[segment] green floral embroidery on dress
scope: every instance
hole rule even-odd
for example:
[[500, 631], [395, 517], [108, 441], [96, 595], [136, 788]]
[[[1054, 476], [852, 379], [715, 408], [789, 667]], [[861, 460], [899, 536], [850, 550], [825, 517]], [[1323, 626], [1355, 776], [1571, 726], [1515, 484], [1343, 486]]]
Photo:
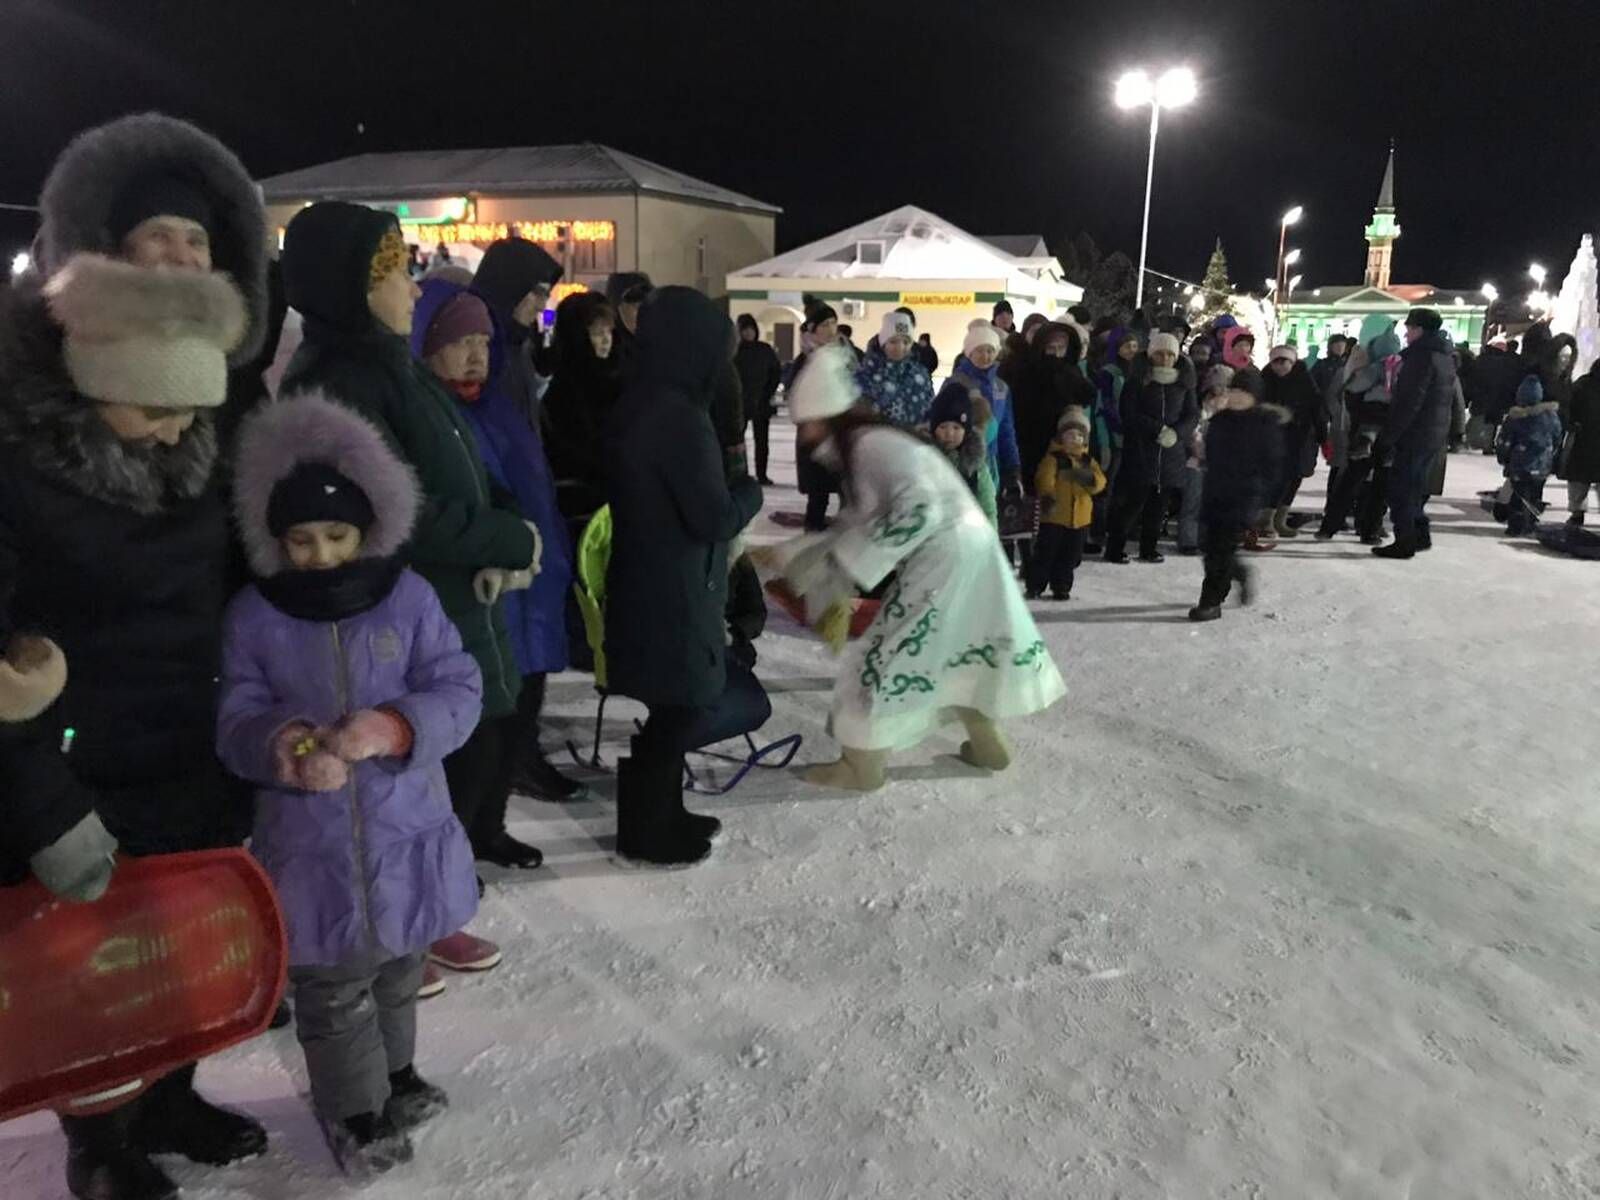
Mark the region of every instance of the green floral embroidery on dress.
[[879, 669], [882, 665], [881, 651], [885, 638], [881, 634], [875, 637], [864, 657], [862, 671], [860, 675], [860, 683], [863, 688], [876, 692], [880, 690], [883, 682]]
[[979, 662], [993, 669], [999, 669], [998, 650], [992, 642], [979, 645], [973, 645], [961, 653], [952, 657], [946, 664], [946, 668], [959, 668]]
[[891, 512], [878, 519], [871, 537], [872, 542], [882, 542], [896, 548], [905, 547], [922, 532], [927, 523], [927, 504], [917, 502], [904, 518], [903, 523], [897, 523], [898, 514]]
[[880, 612], [882, 616], [891, 619], [902, 619], [908, 616], [908, 610], [902, 602], [902, 588], [900, 577], [896, 574], [891, 591], [882, 602]]
[[1017, 667], [1024, 667], [1033, 666], [1036, 671], [1042, 669], [1043, 664], [1041, 660], [1045, 652], [1045, 644], [1041, 641], [1036, 641], [1025, 650], [1014, 655], [1012, 659], [1012, 664]]
[[913, 691], [921, 693], [931, 693], [935, 690], [933, 682], [926, 676], [921, 674], [896, 674], [893, 678], [891, 690], [887, 694], [889, 698], [897, 698]]
[[922, 615], [909, 633], [896, 646], [894, 652], [897, 655], [903, 652], [912, 658], [920, 655], [926, 640], [933, 631], [939, 614], [937, 607], [930, 607]]

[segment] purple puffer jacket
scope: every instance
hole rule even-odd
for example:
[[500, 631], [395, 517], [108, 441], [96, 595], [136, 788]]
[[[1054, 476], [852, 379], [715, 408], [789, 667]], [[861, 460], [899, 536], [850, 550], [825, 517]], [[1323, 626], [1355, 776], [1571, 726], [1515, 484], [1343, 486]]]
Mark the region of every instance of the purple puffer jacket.
[[[275, 882], [288, 928], [291, 966], [327, 966], [406, 955], [462, 928], [476, 912], [478, 899], [472, 850], [452, 807], [441, 760], [465, 743], [480, 717], [482, 694], [481, 674], [427, 581], [407, 569], [386, 598], [373, 609], [337, 623], [296, 620], [271, 605], [253, 585], [240, 593], [227, 610], [218, 744], [222, 760], [233, 773], [258, 785], [252, 851]], [[405, 717], [415, 734], [410, 760], [374, 759], [354, 766], [351, 786], [338, 793], [308, 793], [276, 786], [272, 742], [282, 727], [297, 720], [321, 727], [353, 712], [388, 705]]]

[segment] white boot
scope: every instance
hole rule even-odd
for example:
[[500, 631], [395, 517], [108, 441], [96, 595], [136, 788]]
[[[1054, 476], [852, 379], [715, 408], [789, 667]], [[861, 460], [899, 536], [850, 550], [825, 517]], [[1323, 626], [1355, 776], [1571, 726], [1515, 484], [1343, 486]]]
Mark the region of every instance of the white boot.
[[1011, 762], [1011, 753], [1003, 736], [993, 721], [975, 709], [962, 708], [955, 710], [970, 739], [961, 746], [960, 757], [971, 765], [990, 771], [1002, 771], [1008, 768]]
[[843, 746], [841, 759], [836, 762], [812, 767], [802, 775], [806, 782], [825, 788], [870, 792], [880, 789], [886, 781], [886, 767], [889, 755], [888, 751], [869, 751]]

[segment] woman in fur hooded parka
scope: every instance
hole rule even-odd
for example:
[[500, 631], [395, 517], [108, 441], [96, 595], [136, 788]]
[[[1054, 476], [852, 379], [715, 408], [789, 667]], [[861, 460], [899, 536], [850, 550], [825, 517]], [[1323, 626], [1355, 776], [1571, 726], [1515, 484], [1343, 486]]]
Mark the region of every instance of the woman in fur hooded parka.
[[[0, 881], [30, 872], [66, 898], [87, 899], [102, 886], [107, 853], [154, 854], [238, 844], [249, 826], [248, 796], [228, 779], [212, 750], [230, 538], [227, 509], [217, 484], [217, 418], [225, 401], [229, 367], [253, 354], [260, 341], [265, 307], [265, 218], [249, 175], [226, 148], [184, 121], [144, 114], [90, 131], [68, 146], [43, 187], [35, 269], [6, 294], [0, 314], [0, 628], [49, 637], [69, 664], [60, 700], [28, 720], [0, 725]], [[217, 1165], [261, 1152], [267, 1139], [259, 1123], [210, 1105], [194, 1092], [192, 1065], [167, 1076], [138, 1098], [102, 1116], [65, 1118], [71, 1194], [109, 1200], [172, 1197], [177, 1188], [148, 1155], [170, 1152]]]

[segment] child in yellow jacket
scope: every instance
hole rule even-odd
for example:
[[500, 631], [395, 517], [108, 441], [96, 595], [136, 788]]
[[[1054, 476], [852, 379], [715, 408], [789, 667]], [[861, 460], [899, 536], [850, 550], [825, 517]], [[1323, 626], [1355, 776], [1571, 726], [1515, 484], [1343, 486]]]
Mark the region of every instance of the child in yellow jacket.
[[1058, 422], [1058, 433], [1036, 472], [1035, 485], [1041, 504], [1041, 524], [1026, 578], [1026, 597], [1037, 600], [1048, 585], [1052, 600], [1069, 600], [1076, 569], [1081, 562], [1092, 518], [1093, 498], [1106, 488], [1106, 477], [1099, 463], [1088, 454], [1090, 421], [1084, 408], [1069, 407]]

